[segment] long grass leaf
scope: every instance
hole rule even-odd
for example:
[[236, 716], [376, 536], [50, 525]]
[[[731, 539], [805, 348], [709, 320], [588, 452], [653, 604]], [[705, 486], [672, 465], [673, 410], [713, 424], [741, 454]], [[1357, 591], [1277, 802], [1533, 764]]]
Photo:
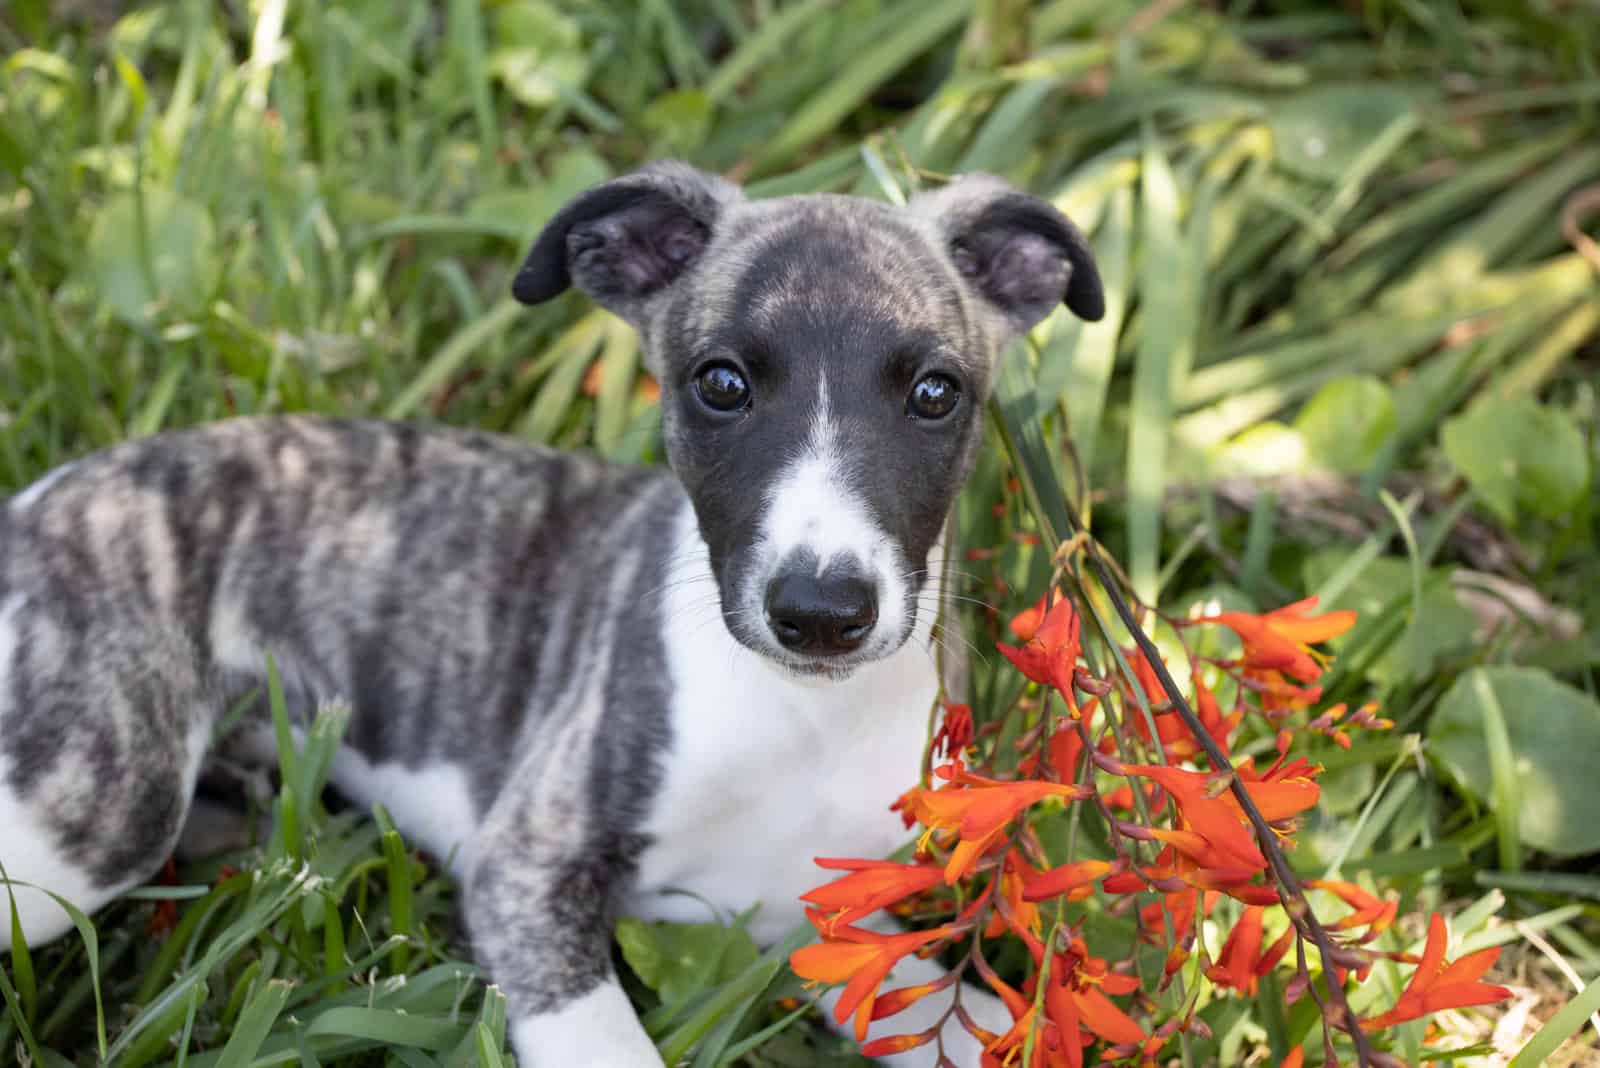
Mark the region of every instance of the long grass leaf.
[[260, 987], [244, 1008], [216, 1063], [216, 1068], [248, 1068], [286, 1004], [293, 986], [284, 980], [271, 980]]
[[1178, 188], [1152, 124], [1145, 125], [1141, 188], [1140, 340], [1135, 364], [1127, 458], [1128, 536], [1128, 570], [1135, 594], [1147, 601], [1154, 599], [1160, 566], [1159, 555], [1173, 391], [1174, 365], [1182, 362], [1189, 308], [1185, 247], [1180, 230]]
[[1084, 471], [1092, 470], [1119, 339], [1130, 299], [1134, 193], [1126, 185], [1111, 192], [1105, 220], [1095, 237], [1094, 246], [1105, 292], [1106, 310], [1103, 320], [1082, 327], [1061, 399], [1068, 413], [1072, 441]]
[[769, 170], [788, 161], [795, 153], [830, 130], [889, 76], [953, 31], [970, 12], [975, 0], [903, 0], [896, 9], [898, 30], [881, 38], [856, 56], [850, 66], [830, 78], [823, 89], [804, 103], [762, 150], [755, 161], [758, 169]]

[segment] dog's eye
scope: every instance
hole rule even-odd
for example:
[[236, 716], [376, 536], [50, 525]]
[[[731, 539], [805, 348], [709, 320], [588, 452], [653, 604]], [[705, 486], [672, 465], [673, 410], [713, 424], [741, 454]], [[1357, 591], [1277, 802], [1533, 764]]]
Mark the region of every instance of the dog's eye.
[[953, 377], [939, 373], [929, 373], [915, 382], [907, 401], [907, 412], [916, 418], [935, 420], [947, 417], [956, 407], [961, 396], [960, 386]]
[[725, 363], [712, 363], [698, 371], [695, 383], [697, 393], [704, 404], [717, 412], [731, 412], [747, 407], [750, 397], [750, 390], [742, 373], [732, 365]]

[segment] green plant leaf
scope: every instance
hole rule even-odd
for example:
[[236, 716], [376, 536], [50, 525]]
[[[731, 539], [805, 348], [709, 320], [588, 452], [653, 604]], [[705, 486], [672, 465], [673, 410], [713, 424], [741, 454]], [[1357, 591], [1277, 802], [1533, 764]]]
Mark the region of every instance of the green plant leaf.
[[1481, 667], [1460, 677], [1441, 700], [1428, 729], [1429, 746], [1465, 790], [1482, 800], [1490, 800], [1492, 776], [1484, 701], [1478, 687], [1486, 683], [1503, 713], [1519, 792], [1518, 831], [1529, 846], [1563, 857], [1600, 851], [1600, 793], [1594, 790], [1593, 754], [1600, 751], [1600, 702], [1540, 670], [1516, 667]]
[[165, 189], [147, 188], [138, 193], [125, 194], [109, 201], [97, 216], [89, 237], [87, 263], [89, 276], [103, 299], [121, 318], [133, 324], [149, 320], [154, 302], [161, 301], [181, 311], [200, 307], [216, 277], [218, 264], [214, 225], [205, 206]]
[[1287, 170], [1309, 178], [1331, 182], [1339, 179], [1354, 165], [1363, 150], [1414, 103], [1414, 94], [1398, 87], [1372, 84], [1321, 86], [1298, 94], [1275, 107], [1269, 119], [1279, 163]]
[[1441, 438], [1445, 454], [1496, 516], [1506, 523], [1514, 522], [1519, 513], [1526, 512], [1549, 518], [1559, 517], [1577, 506], [1589, 486], [1591, 473], [1584, 436], [1569, 415], [1524, 396], [1487, 398], [1444, 425]]
[[1396, 409], [1388, 386], [1374, 375], [1341, 377], [1325, 384], [1300, 411], [1293, 422], [1293, 428], [1301, 435], [1308, 458], [1316, 466], [1344, 472], [1360, 472], [1370, 466], [1397, 429]]
[[557, 103], [566, 95], [566, 91], [581, 86], [588, 76], [590, 63], [583, 47], [580, 27], [576, 19], [563, 13], [554, 5], [535, 0], [519, 0], [497, 7], [492, 26], [492, 49], [488, 59], [488, 69], [519, 102], [531, 108], [545, 108]]
[[[1421, 598], [1417, 605], [1415, 624], [1405, 628], [1369, 669], [1374, 680], [1391, 683], [1423, 678], [1433, 672], [1441, 658], [1470, 648], [1477, 623], [1476, 616], [1455, 597], [1448, 569], [1438, 568], [1424, 572]], [[1388, 556], [1371, 560], [1347, 587], [1321, 607], [1329, 610], [1347, 608], [1356, 610], [1364, 623], [1379, 616], [1398, 595], [1405, 595], [1397, 611], [1412, 613], [1413, 565], [1408, 561]], [[1311, 592], [1322, 588], [1344, 565], [1351, 554], [1335, 550], [1315, 554], [1307, 559], [1302, 569], [1306, 589]], [[1332, 640], [1332, 650], [1342, 655], [1359, 636], [1359, 629]]]
[[625, 917], [616, 926], [617, 940], [629, 965], [642, 981], [659, 995], [666, 1006], [683, 1006], [695, 995], [741, 972], [758, 958], [759, 952], [748, 934], [743, 928], [718, 924], [685, 924], [651, 923]]

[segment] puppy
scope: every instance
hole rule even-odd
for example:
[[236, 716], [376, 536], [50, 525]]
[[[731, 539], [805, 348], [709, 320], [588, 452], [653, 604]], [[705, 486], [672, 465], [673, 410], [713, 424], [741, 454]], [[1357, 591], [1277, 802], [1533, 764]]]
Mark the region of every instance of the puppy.
[[[797, 896], [819, 882], [815, 855], [883, 856], [906, 834], [888, 806], [916, 777], [937, 683], [930, 647], [948, 515], [980, 442], [983, 406], [1003, 348], [1060, 304], [1089, 320], [1103, 312], [1101, 285], [1083, 236], [1053, 207], [989, 176], [964, 177], [901, 208], [833, 194], [747, 201], [736, 186], [678, 163], [661, 163], [588, 191], [562, 209], [539, 236], [513, 284], [517, 299], [536, 304], [575, 286], [640, 330], [649, 368], [659, 379], [668, 470], [622, 467], [479, 433], [308, 417], [242, 419], [133, 441], [62, 467], [0, 507], [0, 859], [12, 879], [45, 887], [90, 910], [150, 876], [173, 849], [219, 715], [262, 682], [270, 654], [300, 715], [333, 698], [354, 710], [333, 780], [360, 803], [383, 802], [408, 836], [453, 863], [476, 953], [510, 1000], [514, 1048], [524, 1066], [634, 1068], [661, 1063], [611, 970], [610, 929], [618, 914], [677, 921], [705, 919], [703, 898], [734, 912], [760, 902], [751, 933], [775, 941], [801, 918]], [[67, 931], [67, 915], [43, 893], [17, 886], [16, 903], [30, 945]], [[932, 996], [886, 1024], [898, 1032], [928, 1027], [945, 1006]], [[970, 990], [965, 1001], [992, 1030], [1010, 1024], [998, 1002]], [[977, 1064], [977, 1043], [951, 1025], [946, 1048], [957, 1064]], [[258, 711], [238, 730], [270, 752], [270, 730]], [[927, 982], [937, 967], [912, 960], [896, 978]], [[933, 1063], [931, 1046], [896, 1063]]]

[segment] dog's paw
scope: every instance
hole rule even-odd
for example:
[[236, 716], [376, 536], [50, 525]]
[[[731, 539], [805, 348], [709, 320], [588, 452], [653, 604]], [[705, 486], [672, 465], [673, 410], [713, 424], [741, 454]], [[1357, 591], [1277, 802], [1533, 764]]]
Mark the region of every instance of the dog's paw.
[[525, 1016], [511, 1028], [512, 1043], [520, 1068], [570, 1068], [580, 1065], [590, 1068], [662, 1068], [663, 1061], [621, 989], [614, 983], [606, 983], [549, 1012]]

